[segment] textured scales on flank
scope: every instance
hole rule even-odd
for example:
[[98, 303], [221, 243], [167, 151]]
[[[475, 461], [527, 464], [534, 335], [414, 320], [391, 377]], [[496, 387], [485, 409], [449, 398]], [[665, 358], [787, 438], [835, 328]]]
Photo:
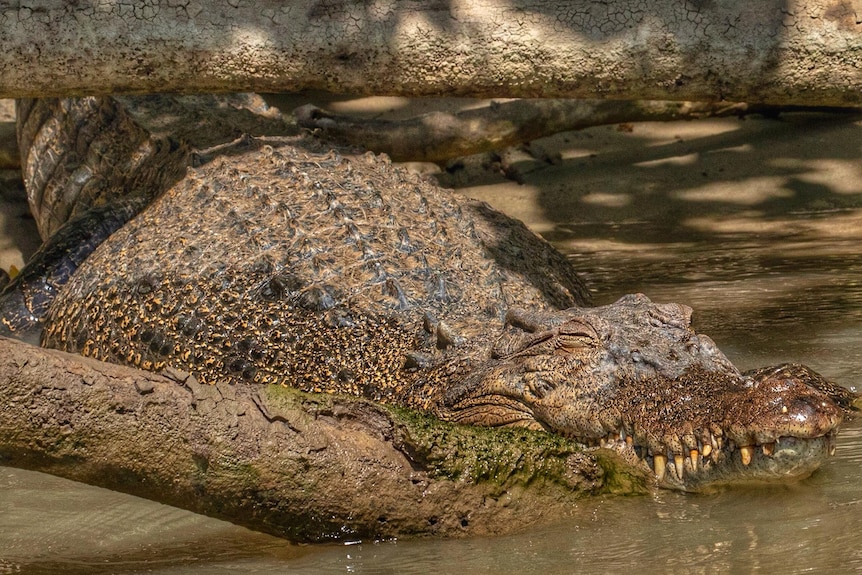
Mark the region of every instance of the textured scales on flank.
[[776, 480], [808, 476], [828, 456], [842, 411], [827, 395], [808, 385], [815, 375], [788, 368], [741, 375], [709, 339], [692, 331], [688, 306], [653, 303], [643, 295], [625, 296], [613, 305], [588, 308], [588, 293], [565, 258], [523, 226], [482, 203], [465, 200], [404, 173], [371, 154], [346, 160], [335, 153], [308, 152], [315, 145], [301, 140], [275, 148], [267, 146], [217, 160], [193, 171], [103, 244], [81, 266], [50, 308], [42, 343], [100, 359], [156, 370], [171, 366], [191, 371], [202, 381], [286, 385], [309, 391], [349, 393], [426, 410], [451, 421], [484, 425], [519, 425], [561, 433], [591, 445], [606, 445], [639, 457], [665, 486], [693, 490], [739, 480]]

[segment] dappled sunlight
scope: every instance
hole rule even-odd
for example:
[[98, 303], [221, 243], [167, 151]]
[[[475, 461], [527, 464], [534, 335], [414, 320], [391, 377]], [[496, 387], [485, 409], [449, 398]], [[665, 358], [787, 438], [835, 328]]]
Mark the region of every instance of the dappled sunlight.
[[321, 92], [303, 92], [295, 94], [269, 94], [265, 96], [269, 103], [287, 113], [300, 106], [310, 104], [323, 108], [331, 112], [363, 118], [371, 118], [384, 117], [388, 120], [404, 120], [425, 114], [436, 112], [451, 112], [487, 107], [493, 102], [506, 102], [510, 99], [498, 99], [494, 100], [467, 98], [416, 98], [375, 96], [371, 97], [359, 97]]
[[697, 163], [699, 158], [697, 154], [692, 153], [673, 156], [652, 160], [648, 160], [641, 162], [637, 162], [632, 165], [645, 168], [660, 168], [667, 165], [680, 166], [691, 166]]
[[[588, 282], [597, 303], [614, 302], [622, 293], [643, 292], [656, 301], [678, 301], [694, 307], [696, 329], [710, 335], [731, 358], [745, 368], [790, 360], [802, 361], [846, 384], [862, 376], [859, 366], [844, 350], [821, 342], [841, 340], [845, 350], [861, 337], [855, 330], [849, 337], [844, 326], [862, 324], [862, 176], [859, 160], [862, 129], [856, 116], [788, 114], [778, 121], [755, 118], [662, 124], [632, 124], [630, 132], [603, 126], [542, 139], [544, 148], [561, 149], [562, 163], [523, 169], [525, 186], [507, 180], [463, 190], [469, 195], [477, 196], [525, 222], [566, 253]], [[591, 150], [591, 154], [565, 158], [568, 150]], [[528, 205], [533, 197], [539, 206]]]
[[591, 157], [596, 155], [597, 150], [592, 148], [584, 147], [569, 147], [560, 151], [560, 160], [571, 160]]
[[[519, 182], [501, 179], [465, 190], [524, 221], [566, 252], [594, 289], [597, 303], [612, 301], [625, 292], [643, 291], [656, 301], [679, 301], [694, 306], [697, 330], [711, 335], [741, 368], [798, 359], [845, 384], [862, 378], [858, 356], [862, 321], [862, 182], [859, 156], [862, 126], [845, 121], [793, 119], [782, 121], [724, 119], [668, 124], [634, 124], [632, 131], [610, 126], [544, 139], [549, 149], [560, 153], [553, 161], [525, 154], [517, 159]], [[4, 472], [4, 555], [0, 556], [0, 573], [21, 565], [57, 572], [56, 565], [81, 572], [148, 570], [162, 572], [445, 572], [548, 573], [576, 569], [584, 572], [669, 571], [851, 571], [862, 566], [857, 538], [862, 524], [859, 489], [860, 428], [857, 422], [829, 467], [801, 486], [745, 490], [694, 497], [672, 494], [633, 498], [596, 497], [579, 502], [566, 522], [546, 529], [530, 528], [512, 537], [372, 542], [347, 546], [295, 547], [234, 527], [208, 522], [164, 508], [41, 481], [23, 472]], [[508, 89], [534, 78], [548, 90], [575, 84], [550, 64], [568, 59], [563, 47], [577, 37], [597, 39], [623, 56], [617, 68], [581, 82], [596, 93], [613, 96], [630, 77], [625, 67], [645, 72], [647, 90], [674, 60], [692, 74], [678, 78], [679, 95], [707, 72], [710, 87], [733, 87], [733, 79], [680, 57], [678, 50], [693, 32], [716, 34], [717, 25], [747, 41], [781, 37], [781, 22], [752, 32], [758, 5], [739, 3], [739, 21], [709, 21], [710, 3], [677, 3], [669, 16], [652, 16], [646, 3], [590, 2], [580, 12], [561, 2], [506, 17], [526, 29], [515, 40], [537, 44], [550, 57], [527, 59], [487, 16], [486, 3], [448, 2], [429, 4], [440, 18], [394, 20], [390, 1], [285, 3], [296, 8], [342, 11], [343, 24], [328, 25], [333, 54], [320, 49], [321, 62], [284, 59], [318, 73], [316, 86], [365, 85], [362, 63], [371, 60], [396, 90], [431, 89], [451, 92], [483, 68], [494, 70], [495, 58], [523, 58], [509, 68]], [[432, 100], [294, 96], [341, 114], [398, 119], [451, 107]], [[427, 67], [395, 60], [401, 32], [446, 39], [447, 19], [469, 21], [481, 34], [454, 37], [445, 58], [429, 52]], [[250, 62], [248, 71], [214, 66], [215, 74], [255, 73], [265, 83], [276, 68], [267, 34], [244, 28], [225, 38]], [[738, 63], [766, 87], [787, 67], [758, 52]], [[388, 32], [378, 52], [361, 49], [359, 30]], [[518, 505], [517, 493], [502, 486], [500, 500], [489, 498], [486, 505]], [[142, 3], [143, 8], [111, 0], [96, 5], [141, 10], [147, 18], [159, 3]], [[469, 59], [482, 42], [501, 46], [498, 54]], [[663, 58], [640, 57], [639, 44], [663, 48]], [[277, 23], [293, 19], [269, 7], [262, 14]], [[198, 2], [167, 3], [188, 13]], [[19, 227], [17, 220], [0, 220], [0, 231]], [[676, 14], [686, 18], [680, 34], [673, 33]], [[460, 109], [488, 104], [487, 100], [464, 101]], [[798, 17], [784, 4], [772, 12]], [[810, 11], [800, 4], [799, 29]], [[857, 32], [849, 15], [849, 35]], [[255, 4], [230, 0], [230, 6]]]
[[[557, 244], [564, 246], [610, 236], [617, 245], [651, 243], [668, 246], [699, 242], [707, 245], [728, 240], [743, 241], [747, 235], [762, 240], [769, 236], [791, 237], [817, 243], [817, 233], [833, 238], [845, 228], [837, 222], [855, 219], [849, 212], [862, 207], [862, 171], [858, 159], [858, 147], [847, 142], [862, 141], [862, 128], [852, 116], [787, 114], [780, 121], [751, 118], [741, 121], [734, 118], [686, 122], [633, 124], [629, 132], [603, 126], [542, 139], [543, 148], [559, 151], [564, 160], [557, 165], [523, 166], [524, 183], [539, 190], [535, 198], [542, 208], [513, 213]], [[503, 181], [462, 190], [509, 212], [507, 198], [524, 188], [515, 182]]]
[[[856, 147], [846, 142], [862, 141], [862, 129], [852, 122], [835, 122], [799, 128], [790, 122], [728, 120], [712, 124], [717, 130], [663, 140], [651, 131], [673, 132], [672, 127], [635, 125], [632, 133], [604, 127], [544, 139], [537, 147], [560, 150], [561, 162], [540, 161], [522, 149], [517, 161], [524, 165], [522, 185], [494, 174], [494, 182], [465, 189], [531, 225], [565, 252], [593, 288], [596, 303], [612, 302], [625, 292], [644, 292], [655, 302], [677, 301], [694, 307], [694, 328], [708, 335], [742, 369], [793, 360], [806, 363], [842, 384], [858, 383], [862, 375], [857, 352], [862, 337], [862, 254], [862, 200]], [[43, 556], [91, 572], [101, 565], [152, 566], [163, 572], [249, 571], [314, 573], [351, 566], [412, 567], [414, 572], [440, 570], [440, 566], [492, 567], [495, 572], [553, 571], [560, 564], [623, 571], [655, 550], [675, 545], [683, 549], [664, 564], [676, 567], [709, 566], [733, 571], [752, 566], [744, 553], [755, 549], [765, 571], [782, 567], [797, 545], [815, 545], [824, 552], [809, 563], [822, 565], [823, 557], [844, 561], [859, 525], [858, 456], [859, 425], [850, 450], [843, 431], [838, 454], [822, 472], [802, 485], [694, 497], [663, 493], [653, 497], [585, 500], [565, 525], [504, 538], [372, 543], [348, 546], [294, 547], [268, 537], [138, 501], [116, 500], [99, 493], [99, 500], [111, 499], [108, 511], [90, 503], [79, 487], [39, 485], [40, 497], [15, 488], [22, 472], [5, 472], [12, 507], [5, 517], [9, 535], [24, 531], [31, 537], [8, 540], [6, 552], [37, 565]], [[360, 100], [351, 101], [373, 114], [411, 106], [399, 99]], [[129, 518], [136, 527], [132, 537], [105, 531]], [[651, 522], [661, 528], [644, 537], [640, 526]], [[97, 550], [81, 539], [85, 533], [102, 542]]]
[[624, 207], [631, 204], [633, 200], [632, 196], [628, 194], [618, 193], [608, 193], [596, 192], [594, 193], [589, 193], [582, 197], [582, 201], [587, 204], [616, 208]]
[[[701, 159], [701, 154], [721, 154], [746, 153], [753, 151], [753, 147], [747, 143], [735, 146], [729, 146], [701, 152], [691, 153], [686, 153], [632, 163], [633, 166], [645, 168], [660, 168], [667, 165], [680, 166], [695, 166]], [[684, 139], [681, 138], [673, 140], [678, 143], [684, 143]], [[668, 142], [663, 142], [662, 145], [667, 145]]]
[[[682, 257], [694, 248], [695, 244], [691, 242], [660, 243], [650, 242], [619, 241], [611, 237], [588, 237], [582, 240], [573, 240], [557, 244], [558, 248], [576, 259], [585, 261], [597, 254], [611, 263], [611, 257], [620, 257], [620, 262], [625, 261], [629, 258], [645, 262], [653, 262], [666, 261]], [[592, 285], [591, 288], [604, 289], [600, 286]], [[621, 264], [617, 269], [625, 267]]]
[[645, 138], [648, 146], [659, 146], [681, 140], [686, 140], [700, 138], [706, 134], [715, 135], [731, 133], [739, 130], [741, 126], [738, 121], [729, 121], [725, 119], [705, 119], [689, 122], [660, 122], [638, 124], [639, 127], [648, 128], [649, 136]]
[[331, 111], [339, 113], [360, 115], [371, 115], [400, 110], [410, 105], [411, 99], [403, 97], [364, 97], [338, 101], [334, 101], [329, 103], [328, 107]]
[[682, 225], [708, 234], [739, 237], [747, 235], [753, 238], [768, 236], [786, 237], [791, 236], [798, 238], [795, 242], [787, 241], [778, 246], [773, 245], [768, 248], [775, 253], [791, 250], [797, 253], [804, 251], [810, 255], [824, 254], [850, 253], [855, 254], [859, 252], [859, 243], [862, 239], [862, 208], [839, 213], [831, 213], [829, 217], [800, 219], [791, 217], [769, 220], [763, 218], [763, 214], [758, 211], [741, 212], [733, 217], [692, 217], [683, 221]]
[[[773, 161], [773, 166], [786, 166], [791, 165], [802, 172], [797, 178], [801, 181], [831, 189], [832, 193], [843, 194], [862, 194], [862, 167], [858, 160], [845, 160], [826, 158], [806, 160], [797, 160], [786, 158], [779, 158]], [[862, 146], [857, 146], [861, 158], [862, 156]]]
[[778, 198], [789, 198], [793, 196], [793, 192], [782, 187], [786, 178], [779, 176], [767, 176], [747, 178], [742, 186], [739, 182], [713, 182], [693, 189], [675, 191], [670, 194], [671, 197], [691, 202], [723, 202], [743, 206], [756, 206], [768, 200]]

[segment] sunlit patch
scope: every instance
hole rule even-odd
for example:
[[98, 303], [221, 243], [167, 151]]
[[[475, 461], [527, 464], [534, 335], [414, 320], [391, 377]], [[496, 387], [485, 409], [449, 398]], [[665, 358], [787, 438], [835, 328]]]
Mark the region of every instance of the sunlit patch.
[[744, 206], [758, 206], [769, 200], [792, 197], [795, 193], [786, 187], [786, 178], [782, 176], [766, 176], [762, 177], [747, 178], [744, 186], [739, 186], [737, 182], [731, 181], [710, 182], [696, 188], [672, 192], [670, 197], [691, 202], [711, 202]]
[[813, 159], [776, 158], [768, 163], [772, 166], [796, 171], [795, 178], [808, 184], [822, 186], [827, 193], [846, 194], [859, 194], [862, 190], [860, 183], [862, 179], [862, 170], [855, 159], [843, 160], [827, 158]]
[[634, 164], [635, 166], [645, 168], [654, 168], [670, 166], [690, 166], [696, 164], [700, 159], [698, 154], [691, 153], [689, 154], [677, 155], [659, 159], [640, 162]]
[[732, 119], [705, 119], [694, 122], [682, 122], [664, 123], [654, 122], [649, 124], [650, 141], [648, 146], [652, 147], [672, 144], [682, 141], [696, 141], [704, 137], [704, 133], [715, 136], [741, 130], [740, 123]]
[[615, 208], [625, 207], [633, 203], [633, 198], [631, 194], [621, 193], [603, 193], [597, 192], [595, 193], [588, 193], [581, 198], [582, 202], [587, 204], [604, 207]]

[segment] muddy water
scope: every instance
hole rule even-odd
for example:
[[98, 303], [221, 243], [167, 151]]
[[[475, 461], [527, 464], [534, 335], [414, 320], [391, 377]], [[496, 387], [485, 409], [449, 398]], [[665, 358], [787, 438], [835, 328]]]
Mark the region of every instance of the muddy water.
[[[843, 385], [862, 385], [862, 180], [862, 128], [852, 120], [797, 116], [778, 122], [736, 120], [664, 126], [635, 125], [632, 132], [604, 128], [550, 139], [536, 144], [562, 153], [561, 162], [551, 166], [525, 156], [517, 166], [526, 184], [518, 185], [493, 177], [468, 190], [520, 217], [570, 254], [595, 289], [597, 303], [609, 302], [625, 292], [642, 291], [657, 301], [677, 301], [694, 306], [696, 329], [710, 335], [742, 369], [789, 360], [804, 362]], [[795, 485], [737, 489], [703, 497], [664, 492], [649, 497], [597, 499], [583, 502], [571, 520], [503, 538], [450, 541], [391, 542], [307, 548], [181, 511], [38, 474], [0, 467], [0, 573], [286, 573], [628, 573], [634, 572], [737, 573], [846, 573], [862, 569], [862, 420], [848, 424], [839, 438], [836, 456], [813, 477]]]

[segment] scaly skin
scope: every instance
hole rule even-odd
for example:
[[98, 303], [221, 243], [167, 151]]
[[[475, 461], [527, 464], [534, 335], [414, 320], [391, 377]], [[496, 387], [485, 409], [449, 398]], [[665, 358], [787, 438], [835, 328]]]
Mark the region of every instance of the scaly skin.
[[709, 339], [690, 329], [690, 308], [676, 304], [654, 304], [642, 295], [626, 296], [613, 305], [590, 308], [585, 288], [566, 259], [521, 224], [480, 203], [465, 200], [405, 174], [372, 155], [346, 160], [335, 153], [319, 154], [309, 141], [295, 140], [276, 148], [267, 146], [223, 158], [193, 171], [95, 251], [80, 267], [49, 310], [42, 343], [100, 359], [156, 370], [171, 366], [192, 372], [203, 382], [282, 384], [306, 390], [353, 394], [430, 411], [447, 420], [483, 425], [520, 425], [562, 433], [594, 446], [606, 442], [644, 460], [664, 486], [698, 491], [724, 482], [795, 478], [810, 474], [827, 457], [842, 412], [830, 398], [788, 371], [742, 376]]

